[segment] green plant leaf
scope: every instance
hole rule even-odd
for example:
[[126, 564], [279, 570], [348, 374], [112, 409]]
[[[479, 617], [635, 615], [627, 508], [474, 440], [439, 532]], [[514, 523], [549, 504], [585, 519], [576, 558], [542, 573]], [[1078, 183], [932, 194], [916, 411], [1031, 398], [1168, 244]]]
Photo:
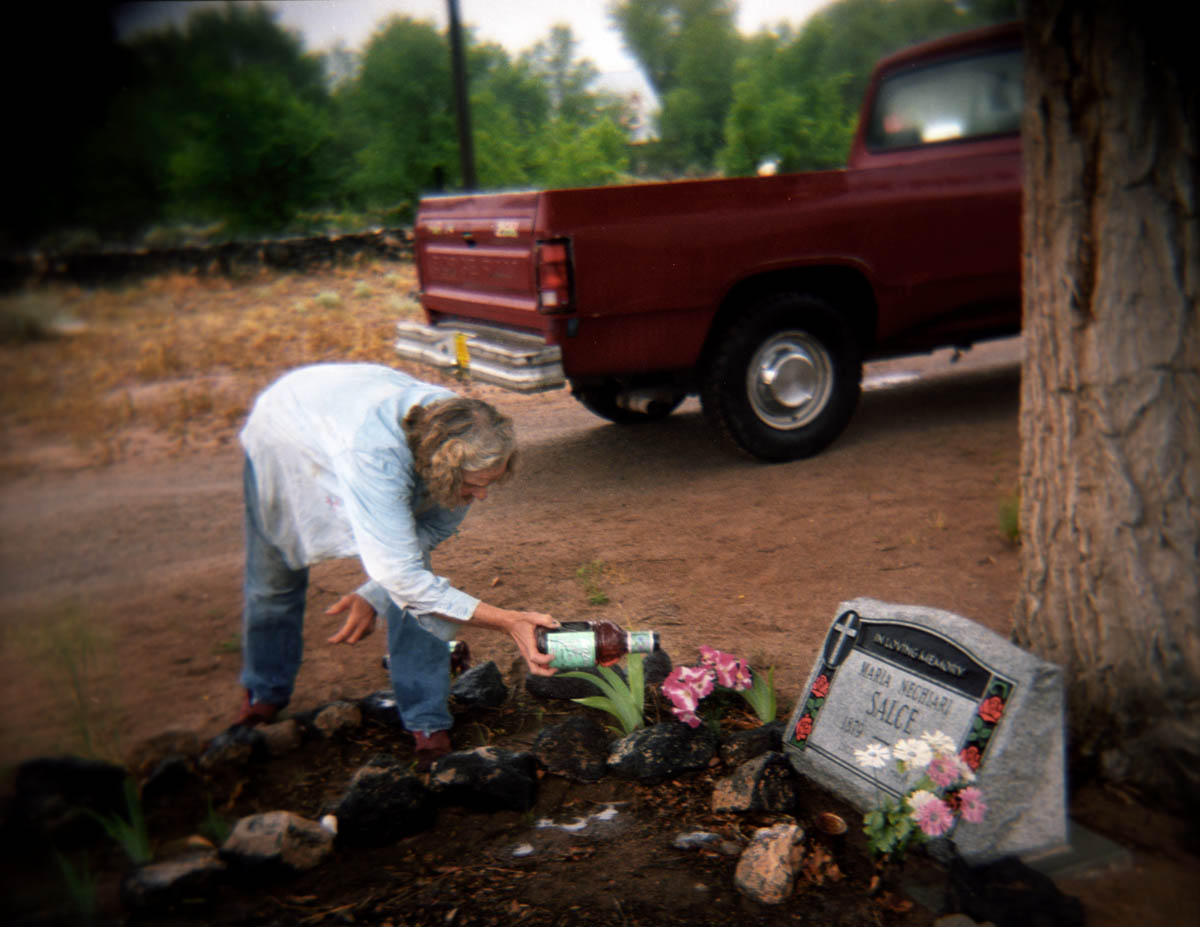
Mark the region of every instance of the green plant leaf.
[[132, 778], [127, 777], [124, 786], [128, 819], [122, 818], [119, 814], [101, 815], [90, 809], [83, 809], [84, 813], [99, 823], [109, 837], [119, 844], [135, 865], [141, 865], [150, 861], [154, 857], [138, 789]]
[[619, 698], [620, 694], [614, 690], [611, 683], [602, 677], [591, 673], [576, 671], [559, 674], [565, 678], [575, 678], [590, 682], [594, 685], [610, 698]]
[[629, 654], [627, 661], [628, 687], [632, 697], [634, 706], [640, 716], [644, 716], [645, 689], [644, 676], [644, 654]]
[[573, 698], [572, 702], [588, 707], [603, 710], [614, 715], [618, 715], [618, 708], [612, 700], [606, 697], [600, 696]]
[[606, 695], [572, 700], [580, 704], [606, 711], [617, 719], [623, 732], [628, 734], [644, 725], [644, 690], [641, 686], [635, 691], [611, 668], [602, 666], [598, 668], [598, 675], [578, 671], [561, 674], [565, 677], [583, 679], [593, 684]]

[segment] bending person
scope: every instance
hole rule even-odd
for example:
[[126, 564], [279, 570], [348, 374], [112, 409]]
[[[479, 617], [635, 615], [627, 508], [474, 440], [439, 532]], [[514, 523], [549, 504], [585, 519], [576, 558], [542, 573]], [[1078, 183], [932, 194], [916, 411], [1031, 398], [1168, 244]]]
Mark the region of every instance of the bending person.
[[415, 738], [418, 763], [422, 768], [449, 751], [449, 641], [464, 622], [510, 635], [533, 674], [550, 675], [549, 656], [536, 650], [535, 628], [558, 626], [550, 615], [497, 608], [456, 588], [431, 570], [430, 552], [458, 529], [472, 502], [485, 499], [490, 488], [511, 476], [517, 450], [511, 421], [492, 406], [419, 381], [384, 366], [365, 364], [327, 364], [300, 368], [283, 376], [258, 397], [240, 437], [245, 453], [246, 561], [242, 684], [246, 693], [235, 724], [269, 723], [290, 700], [303, 652], [303, 626], [309, 566], [324, 560], [358, 556], [369, 581], [328, 610], [348, 617], [330, 643], [354, 643], [373, 632], [377, 615], [386, 617], [389, 670], [401, 720]]

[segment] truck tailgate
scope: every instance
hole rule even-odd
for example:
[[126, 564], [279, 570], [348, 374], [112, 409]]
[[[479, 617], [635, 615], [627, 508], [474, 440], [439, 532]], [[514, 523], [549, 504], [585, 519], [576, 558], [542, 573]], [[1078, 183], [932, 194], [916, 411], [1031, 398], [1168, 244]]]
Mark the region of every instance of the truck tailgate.
[[537, 192], [432, 198], [422, 201], [415, 232], [415, 261], [428, 324], [404, 321], [397, 323], [397, 352], [403, 357], [443, 369], [455, 369], [476, 379], [520, 391], [539, 391], [564, 385], [560, 348], [551, 342], [552, 323], [538, 309], [535, 270]]
[[534, 278], [534, 229], [538, 194], [531, 192], [474, 197], [449, 197], [426, 200], [422, 203], [415, 232], [415, 258], [424, 305], [433, 324], [443, 317], [464, 316], [476, 321], [488, 321], [528, 331], [543, 332], [549, 327], [537, 309], [536, 282]]

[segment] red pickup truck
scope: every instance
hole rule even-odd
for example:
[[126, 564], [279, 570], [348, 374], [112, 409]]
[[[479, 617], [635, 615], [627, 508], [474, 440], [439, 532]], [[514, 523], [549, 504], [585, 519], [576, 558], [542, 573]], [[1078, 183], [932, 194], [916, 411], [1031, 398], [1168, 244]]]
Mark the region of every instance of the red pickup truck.
[[1013, 334], [1020, 330], [1022, 69], [1020, 25], [1008, 24], [933, 41], [891, 56], [877, 64], [868, 87], [846, 169], [772, 176], [428, 198], [420, 203], [414, 236], [420, 295], [427, 322], [400, 322], [397, 350], [405, 358], [465, 371], [479, 380], [525, 391], [569, 385], [576, 398], [597, 415], [621, 424], [661, 418], [695, 393], [714, 428], [747, 453], [772, 462], [818, 453], [842, 432], [858, 403], [863, 360], [927, 351]]

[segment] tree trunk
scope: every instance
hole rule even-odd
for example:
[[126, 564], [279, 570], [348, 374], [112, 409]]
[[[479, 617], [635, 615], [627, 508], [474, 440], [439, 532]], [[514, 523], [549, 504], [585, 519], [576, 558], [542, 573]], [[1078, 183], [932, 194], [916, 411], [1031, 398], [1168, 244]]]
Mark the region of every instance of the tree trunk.
[[1022, 474], [1022, 582], [1013, 638], [1067, 671], [1073, 756], [1093, 758], [1106, 779], [1128, 782], [1176, 807], [1200, 805], [1200, 317], [1197, 298], [1200, 262], [1197, 192], [1196, 56], [1175, 16], [1156, 4], [1100, 0], [1033, 0], [1026, 5], [1024, 358], [1021, 406]]

